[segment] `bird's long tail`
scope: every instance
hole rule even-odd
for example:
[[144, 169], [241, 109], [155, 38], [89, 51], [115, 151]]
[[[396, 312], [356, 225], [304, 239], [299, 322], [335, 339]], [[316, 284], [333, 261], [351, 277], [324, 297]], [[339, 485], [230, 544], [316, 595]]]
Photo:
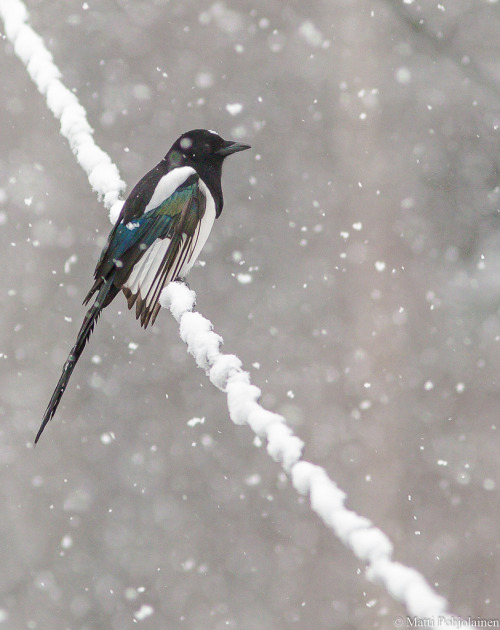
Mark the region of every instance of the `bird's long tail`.
[[70, 352], [62, 371], [62, 373], [44, 414], [42, 422], [35, 439], [35, 444], [37, 443], [47, 423], [51, 420], [55, 413], [69, 381], [73, 371], [93, 330], [102, 309], [110, 303], [117, 293], [119, 289], [113, 285], [114, 274], [112, 274], [102, 283], [95, 301], [92, 307], [87, 311], [75, 344]]

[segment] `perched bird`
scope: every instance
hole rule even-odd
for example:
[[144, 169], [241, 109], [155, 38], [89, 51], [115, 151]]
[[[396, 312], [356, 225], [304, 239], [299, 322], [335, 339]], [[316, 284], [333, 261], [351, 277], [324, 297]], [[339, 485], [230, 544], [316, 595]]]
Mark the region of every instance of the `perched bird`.
[[35, 439], [37, 443], [46, 425], [54, 415], [77, 362], [101, 312], [122, 289], [127, 299], [129, 309], [135, 305], [136, 317], [145, 328], [154, 322], [160, 308], [159, 299], [162, 290], [169, 282], [186, 276], [198, 257], [211, 231], [215, 219], [220, 216], [223, 206], [223, 198], [221, 181], [222, 165], [228, 155], [251, 148], [249, 145], [224, 140], [215, 132], [196, 128], [179, 137], [162, 160], [137, 183], [126, 200], [97, 263], [94, 275], [95, 281], [84, 301], [85, 305], [97, 294], [93, 304], [86, 314], [76, 341], [63, 368], [62, 374], [51, 398]]

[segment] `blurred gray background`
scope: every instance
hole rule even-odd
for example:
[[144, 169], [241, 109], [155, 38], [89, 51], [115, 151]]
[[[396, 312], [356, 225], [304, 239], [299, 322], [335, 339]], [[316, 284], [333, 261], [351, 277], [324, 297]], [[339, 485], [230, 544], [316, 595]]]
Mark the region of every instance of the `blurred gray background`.
[[[254, 149], [230, 159], [224, 170], [225, 209], [189, 281], [198, 294], [198, 307], [224, 338], [226, 351], [237, 354], [263, 391], [263, 405], [284, 414], [306, 444], [305, 457], [324, 467], [348, 494], [348, 506], [375, 521], [394, 541], [396, 559], [417, 568], [448, 599], [455, 614], [500, 618], [499, 479], [500, 270], [499, 189], [500, 83], [500, 3], [486, 0], [348, 0], [196, 2], [192, 0], [28, 0], [32, 24], [52, 52], [65, 80], [86, 107], [98, 144], [112, 156], [130, 187], [163, 156], [180, 133], [196, 126], [217, 129], [221, 136], [250, 143]], [[34, 451], [31, 442], [86, 310], [81, 305], [110, 224], [49, 111], [5, 39], [0, 54], [1, 95], [0, 210], [1, 265], [0, 394], [0, 627], [12, 629], [157, 629], [222, 630], [391, 628], [402, 608], [363, 577], [364, 568], [322, 525], [246, 428], [232, 426], [223, 394], [212, 387], [179, 340], [177, 322], [164, 310], [152, 330], [142, 331], [120, 295], [103, 315], [57, 412]], [[204, 424], [186, 424], [197, 416]]]

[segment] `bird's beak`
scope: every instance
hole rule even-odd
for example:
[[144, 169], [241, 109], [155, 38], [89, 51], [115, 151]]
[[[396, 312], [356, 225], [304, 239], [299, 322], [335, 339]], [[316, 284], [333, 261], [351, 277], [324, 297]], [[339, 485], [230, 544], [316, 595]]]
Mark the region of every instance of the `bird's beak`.
[[232, 154], [237, 152], [246, 150], [251, 148], [250, 145], [240, 143], [231, 141], [226, 141], [224, 145], [219, 149], [215, 153], [220, 156], [225, 157]]

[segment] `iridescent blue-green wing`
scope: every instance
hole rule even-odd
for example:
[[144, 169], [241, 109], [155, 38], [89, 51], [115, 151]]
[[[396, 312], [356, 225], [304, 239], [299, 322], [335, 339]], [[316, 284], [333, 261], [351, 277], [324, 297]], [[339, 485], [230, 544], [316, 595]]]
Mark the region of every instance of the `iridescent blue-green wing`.
[[109, 248], [111, 244], [116, 244], [117, 240], [117, 232], [120, 225], [124, 225], [142, 216], [147, 206], [153, 195], [157, 185], [165, 174], [165, 166], [163, 162], [160, 163], [143, 176], [130, 193], [125, 201], [118, 218], [108, 237], [107, 242], [101, 253], [95, 269], [94, 276], [95, 280], [99, 276], [105, 275], [106, 268], [101, 268], [102, 263], [111, 261]]
[[[128, 200], [136, 197], [133, 190], [123, 208], [119, 219], [113, 228], [99, 259], [94, 275], [95, 281], [86, 298], [84, 303], [87, 303], [111, 272], [116, 268], [114, 283], [119, 289], [123, 285], [135, 265], [144, 255], [156, 240], [166, 238], [173, 230], [183, 212], [189, 205], [191, 199], [198, 189], [198, 175], [192, 175], [157, 207], [139, 215], [138, 201], [134, 211]], [[143, 200], [142, 205], [146, 208], [147, 203]], [[152, 195], [146, 197], [148, 203]]]
[[[206, 200], [197, 183], [191, 189], [189, 197], [180, 196], [180, 211], [175, 213], [166, 236], [157, 238], [144, 255], [133, 267], [122, 287], [127, 299], [130, 309], [135, 303], [136, 311], [136, 317], [141, 320], [141, 325], [145, 327], [150, 323], [154, 322], [160, 308], [159, 299], [162, 289], [170, 282], [186, 272], [196, 247], [200, 233], [200, 229], [206, 206]], [[164, 212], [172, 213], [172, 207], [166, 208], [162, 205], [155, 210], [160, 220], [165, 216]]]

